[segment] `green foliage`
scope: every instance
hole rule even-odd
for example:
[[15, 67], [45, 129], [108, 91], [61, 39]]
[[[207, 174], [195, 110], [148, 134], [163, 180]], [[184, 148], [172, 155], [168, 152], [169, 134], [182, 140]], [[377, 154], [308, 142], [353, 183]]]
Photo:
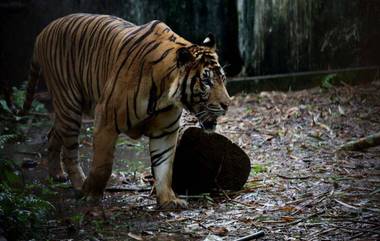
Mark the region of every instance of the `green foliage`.
[[44, 104], [40, 102], [36, 101], [33, 101], [32, 106], [32, 110], [36, 112], [42, 113], [46, 113], [47, 111]]
[[1, 134], [0, 137], [0, 146], [2, 146], [8, 143], [10, 143], [16, 141], [20, 139], [20, 135], [16, 134]]
[[[22, 89], [18, 89], [14, 86], [12, 89], [12, 103], [16, 109], [21, 110], [23, 106], [25, 99], [26, 92]], [[32, 110], [36, 112], [45, 112], [47, 111], [44, 105], [44, 104], [41, 103], [37, 101], [33, 101], [32, 106]], [[4, 112], [9, 113], [13, 115], [14, 114], [10, 108], [8, 106], [5, 100], [4, 99], [0, 99], [0, 112]], [[22, 118], [18, 116], [14, 116], [17, 121]]]
[[327, 75], [322, 79], [321, 84], [321, 88], [327, 90], [332, 88], [336, 83], [336, 76], [338, 75], [334, 74], [330, 74], [328, 75]]
[[251, 168], [251, 170], [254, 174], [263, 173], [267, 171], [267, 166], [266, 166], [262, 164], [253, 164]]
[[12, 112], [9, 108], [5, 100], [4, 99], [0, 99], [0, 109], [5, 111], [9, 113], [13, 113]]
[[83, 222], [85, 217], [84, 214], [80, 213], [79, 213], [77, 214], [76, 214], [70, 217], [70, 220], [75, 224], [80, 227], [81, 226]]
[[15, 239], [15, 240], [33, 237], [37, 238], [38, 236], [36, 231], [34, 230], [39, 228], [42, 224], [46, 222], [46, 219], [49, 215], [50, 211], [54, 209], [54, 208], [49, 202], [42, 200], [35, 196], [30, 194], [28, 195], [15, 189], [10, 188], [8, 185], [0, 184], [0, 221], [8, 239]]
[[23, 186], [23, 181], [21, 173], [18, 169], [16, 164], [13, 161], [0, 159], [0, 174], [1, 172], [0, 179], [0, 184], [3, 184], [14, 188], [18, 188]]
[[10, 240], [15, 240], [35, 238], [39, 239], [43, 237], [43, 232], [37, 230], [46, 222], [46, 221], [54, 207], [47, 201], [43, 200], [30, 192], [30, 187], [24, 185], [21, 173], [13, 162], [8, 160], [0, 160], [0, 173], [2, 174], [0, 178], [0, 225], [4, 230], [6, 238]]
[[13, 105], [14, 103], [15, 107], [20, 108], [22, 107], [25, 99], [25, 90], [19, 89], [18, 89], [15, 87], [13, 87], [12, 89], [12, 93]]
[[[0, 149], [6, 144], [24, 140], [24, 133], [23, 129], [27, 128], [29, 127], [25, 124], [25, 120], [31, 119], [31, 116], [20, 116], [14, 113], [15, 111], [8, 107], [7, 103], [4, 99], [0, 99], [0, 117], [2, 124], [0, 127]], [[12, 103], [17, 110], [21, 110], [24, 102], [25, 96], [25, 91], [17, 89], [18, 88], [13, 87], [12, 96]], [[32, 110], [35, 112], [47, 112], [44, 106], [41, 102], [34, 101], [32, 104]]]

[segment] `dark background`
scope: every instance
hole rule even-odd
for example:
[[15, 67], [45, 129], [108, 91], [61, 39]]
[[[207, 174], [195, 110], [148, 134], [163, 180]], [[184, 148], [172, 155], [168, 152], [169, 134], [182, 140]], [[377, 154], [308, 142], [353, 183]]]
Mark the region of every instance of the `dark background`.
[[216, 35], [222, 64], [226, 66], [226, 71], [229, 76], [251, 76], [284, 73], [375, 65], [380, 64], [380, 1], [376, 0], [205, 0], [123, 0], [104, 1], [98, 0], [29, 0], [7, 1], [1, 0], [0, 5], [0, 80], [2, 85], [18, 85], [26, 80], [35, 37], [50, 21], [70, 13], [80, 12], [110, 14], [118, 16], [140, 25], [154, 19], [159, 19], [165, 22], [176, 32], [194, 43], [200, 43], [209, 31]]

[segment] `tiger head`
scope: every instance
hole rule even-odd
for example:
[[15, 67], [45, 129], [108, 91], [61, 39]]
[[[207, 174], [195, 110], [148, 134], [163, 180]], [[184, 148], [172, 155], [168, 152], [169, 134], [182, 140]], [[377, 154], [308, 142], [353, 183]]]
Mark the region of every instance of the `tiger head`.
[[225, 114], [231, 101], [231, 99], [225, 87], [226, 77], [222, 67], [219, 63], [218, 56], [216, 52], [215, 39], [213, 35], [209, 34], [202, 45], [194, 45], [187, 47], [182, 47], [177, 50], [177, 59], [178, 65], [184, 69], [181, 96], [181, 101], [183, 106], [197, 117], [202, 128], [208, 131], [214, 131], [217, 123], [217, 118]]

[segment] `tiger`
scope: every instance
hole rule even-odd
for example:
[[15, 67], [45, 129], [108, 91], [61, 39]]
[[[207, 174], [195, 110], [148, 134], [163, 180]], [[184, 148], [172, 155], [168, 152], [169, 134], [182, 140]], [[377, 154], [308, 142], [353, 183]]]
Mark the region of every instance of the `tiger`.
[[[51, 96], [54, 115], [53, 124], [48, 134], [48, 165], [49, 175], [57, 180], [65, 177], [64, 168], [73, 187], [89, 199], [101, 200], [112, 171], [114, 148], [119, 134], [125, 134], [134, 139], [144, 136], [149, 137], [149, 149], [156, 193], [157, 204], [163, 208], [185, 208], [188, 202], [177, 197], [171, 187], [173, 163], [178, 135], [179, 123], [183, 109], [187, 110], [197, 117], [203, 129], [211, 132], [215, 129], [218, 118], [226, 113], [231, 101], [225, 85], [226, 76], [219, 62], [214, 35], [209, 34], [201, 44], [194, 44], [181, 37], [162, 21], [155, 20], [142, 25], [136, 25], [116, 16], [78, 13], [65, 16], [51, 22], [37, 36], [34, 47], [26, 100], [23, 107], [24, 113], [30, 109], [37, 82], [43, 79]], [[78, 160], [79, 137], [83, 113], [94, 117], [93, 145], [93, 158], [87, 179]]]

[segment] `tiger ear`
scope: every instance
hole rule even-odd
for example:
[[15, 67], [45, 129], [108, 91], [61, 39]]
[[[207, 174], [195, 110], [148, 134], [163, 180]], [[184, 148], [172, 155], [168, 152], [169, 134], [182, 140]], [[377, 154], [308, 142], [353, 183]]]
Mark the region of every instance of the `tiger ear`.
[[180, 67], [181, 67], [189, 63], [194, 61], [194, 57], [193, 55], [188, 48], [184, 47], [182, 47], [177, 50], [177, 66]]
[[209, 33], [205, 39], [203, 41], [202, 45], [209, 47], [213, 49], [217, 48], [216, 47], [216, 43], [215, 36], [211, 33]]

